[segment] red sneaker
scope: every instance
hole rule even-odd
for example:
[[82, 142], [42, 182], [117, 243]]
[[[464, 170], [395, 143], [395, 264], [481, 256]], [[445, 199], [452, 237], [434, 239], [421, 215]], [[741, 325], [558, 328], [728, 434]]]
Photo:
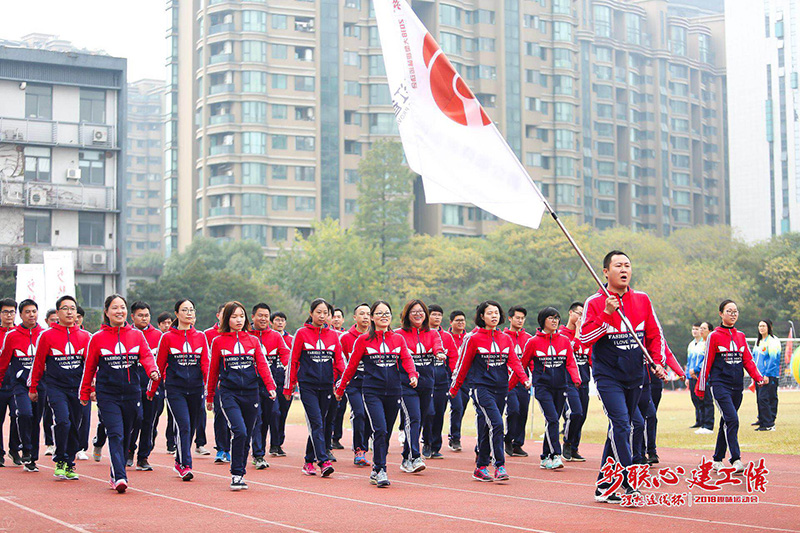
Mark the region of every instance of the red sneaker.
[[186, 466], [180, 465], [177, 461], [174, 465], [173, 470], [175, 472], [180, 476], [183, 481], [189, 481], [193, 478], [193, 474], [191, 468]]
[[320, 465], [321, 473], [322, 477], [329, 477], [334, 471], [331, 461], [325, 461]]
[[316, 471], [313, 463], [305, 463], [301, 470], [304, 475], [312, 476], [316, 476]]

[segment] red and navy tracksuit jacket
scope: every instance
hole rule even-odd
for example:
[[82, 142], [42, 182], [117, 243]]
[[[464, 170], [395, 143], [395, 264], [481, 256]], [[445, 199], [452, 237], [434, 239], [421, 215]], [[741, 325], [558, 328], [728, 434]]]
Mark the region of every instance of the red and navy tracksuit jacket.
[[683, 368], [677, 360], [668, 345], [665, 347], [666, 353], [666, 362], [667, 366], [671, 369], [682, 379], [686, 378], [685, 372]]
[[268, 391], [275, 391], [276, 387], [272, 376], [261, 344], [257, 338], [246, 331], [220, 333], [212, 342], [208, 375], [206, 383], [206, 402], [211, 403], [218, 388], [234, 392], [247, 392], [258, 393], [259, 380], [265, 385]]
[[573, 355], [578, 368], [581, 380], [581, 387], [588, 387], [591, 380], [591, 347], [583, 345], [576, 334], [577, 330], [572, 330], [563, 325], [558, 329], [558, 333], [568, 338], [571, 342]]
[[269, 366], [273, 379], [278, 385], [282, 385], [285, 380], [285, 370], [288, 364], [290, 355], [290, 350], [287, 346], [281, 334], [267, 327], [265, 330], [255, 330], [251, 331], [252, 335], [259, 339]]
[[[609, 378], [618, 382], [633, 386], [643, 384], [645, 377], [645, 366], [642, 352], [632, 335], [623, 324], [620, 314], [615, 312], [612, 316], [605, 312], [606, 295], [599, 289], [598, 292], [587, 299], [584, 306], [584, 320], [580, 328], [579, 341], [585, 346], [592, 347], [592, 370], [595, 378]], [[627, 317], [655, 363], [664, 366], [666, 362], [666, 344], [662, 330], [648, 294], [629, 288], [622, 296], [615, 295], [620, 303], [620, 309]]]
[[456, 363], [458, 358], [458, 349], [451, 334], [439, 327], [433, 331], [439, 335], [446, 358], [442, 360], [438, 358], [434, 358], [434, 386], [435, 390], [448, 391], [452, 376], [452, 369]]
[[219, 323], [216, 323], [211, 327], [203, 331], [207, 341], [208, 346], [210, 347], [213, 341], [216, 337], [220, 335], [219, 330]]
[[509, 368], [522, 383], [527, 381], [528, 377], [520, 361], [515, 352], [513, 341], [509, 336], [499, 331], [482, 328], [477, 328], [466, 337], [461, 349], [458, 362], [454, 372], [449, 396], [455, 396], [467, 378], [471, 388], [485, 388], [495, 392], [506, 392], [509, 384]]
[[744, 369], [757, 382], [763, 380], [748, 346], [744, 334], [733, 327], [718, 326], [707, 339], [705, 359], [695, 388], [698, 397], [703, 398], [710, 385], [721, 386], [740, 391], [743, 389], [743, 373]]
[[[543, 386], [553, 389], [565, 388], [573, 384], [577, 386], [581, 384], [580, 374], [574, 358], [572, 344], [567, 337], [558, 333], [547, 334], [540, 330], [526, 343], [522, 358], [522, 366], [532, 370], [532, 382], [535, 387]], [[514, 376], [509, 384], [509, 390], [517, 384]]]
[[181, 330], [172, 327], [162, 335], [157, 349], [156, 362], [161, 378], [157, 381], [150, 381], [147, 390], [148, 397], [152, 398], [162, 381], [167, 388], [181, 391], [188, 394], [201, 393], [207, 380], [210, 357], [209, 350], [205, 334], [193, 328]]
[[[11, 391], [13, 378], [7, 377], [11, 375], [10, 370], [7, 370], [5, 375], [0, 374], [0, 391]], [[0, 327], [0, 354], [7, 333], [14, 329], [14, 326], [6, 328], [7, 327]]]
[[[424, 390], [430, 390], [434, 388], [434, 362], [436, 359], [436, 354], [444, 353], [441, 337], [434, 330], [422, 330], [415, 327], [408, 331], [399, 328], [394, 331], [405, 340], [408, 350], [414, 361], [415, 367], [419, 375], [417, 389]], [[403, 386], [408, 386], [408, 380], [404, 379]]]
[[[390, 330], [386, 332], [376, 331], [375, 339], [369, 340], [367, 334], [360, 335], [355, 342], [348, 364], [337, 386], [336, 395], [342, 395], [351, 379], [355, 376], [359, 368], [363, 366], [362, 391], [377, 395], [399, 396], [401, 392], [401, 385], [403, 381], [415, 377], [419, 377], [405, 340], [399, 333]], [[403, 370], [402, 376], [400, 371], [401, 365]]]
[[149, 344], [141, 331], [128, 324], [117, 328], [104, 323], [100, 330], [93, 335], [88, 345], [83, 376], [80, 388], [80, 400], [89, 402], [91, 393], [95, 389], [98, 395], [116, 396], [121, 400], [140, 400], [142, 390], [148, 383], [140, 383], [137, 367], [140, 362], [148, 376], [157, 369]]
[[76, 326], [68, 328], [59, 324], [55, 324], [40, 334], [37, 345], [35, 357], [28, 381], [28, 391], [34, 394], [43, 375], [46, 374], [48, 386], [73, 391], [76, 396], [81, 382], [86, 352], [91, 336], [88, 332]]
[[330, 391], [343, 372], [345, 367], [338, 333], [330, 328], [321, 328], [308, 324], [296, 331], [286, 376], [284, 387], [284, 394], [291, 394], [296, 384], [320, 390], [326, 389]]
[[[140, 330], [145, 337], [155, 360], [155, 359], [162, 333], [159, 329], [154, 327], [149, 323], [145, 329]], [[142, 386], [142, 391], [145, 392], [150, 379], [148, 374], [142, 365], [140, 364], [137, 368], [140, 378], [140, 382]]]
[[40, 325], [36, 324], [33, 328], [29, 329], [20, 324], [7, 333], [3, 344], [3, 348], [0, 354], [0, 377], [5, 384], [5, 379], [11, 379], [10, 388], [12, 389], [19, 385], [27, 390], [28, 377], [34, 361], [36, 346], [39, 337], [44, 330]]
[[[362, 335], [358, 330], [354, 324], [344, 335], [343, 333], [340, 338], [344, 360], [346, 365], [348, 365], [357, 340]], [[352, 379], [348, 380], [348, 384], [352, 385], [360, 390], [362, 384], [364, 373], [364, 364], [362, 360], [359, 364], [356, 372]]]
[[[508, 335], [514, 342], [514, 350], [521, 362], [525, 346], [532, 337], [532, 335], [526, 332], [524, 328], [519, 331], [514, 331], [507, 327], [503, 332]], [[523, 367], [527, 370], [527, 365], [526, 367], [523, 362]], [[508, 377], [511, 377], [512, 372], [510, 372]]]

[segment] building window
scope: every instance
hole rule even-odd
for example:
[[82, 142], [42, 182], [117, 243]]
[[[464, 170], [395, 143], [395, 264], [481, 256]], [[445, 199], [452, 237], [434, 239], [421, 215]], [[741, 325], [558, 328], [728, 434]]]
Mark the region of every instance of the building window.
[[577, 205], [576, 198], [576, 194], [577, 188], [575, 185], [565, 184], [556, 184], [556, 203], [564, 205]]
[[266, 240], [267, 226], [261, 225], [251, 225], [247, 224], [242, 226], [242, 240], [253, 240], [259, 243], [263, 247], [267, 246]]
[[283, 196], [277, 195], [271, 197], [271, 205], [272, 211], [284, 211], [288, 210], [288, 196]]
[[464, 226], [464, 210], [462, 206], [446, 204], [442, 206], [442, 225], [460, 226]]
[[272, 226], [272, 242], [288, 241], [288, 228], [284, 226]]
[[267, 134], [258, 132], [244, 132], [242, 135], [242, 153], [249, 154], [259, 154], [263, 155], [266, 154], [266, 146]]
[[283, 74], [271, 74], [271, 87], [274, 89], [286, 89], [288, 85], [287, 80], [287, 76]]
[[24, 151], [25, 159], [24, 181], [43, 181], [47, 182], [51, 181], [51, 149], [38, 147], [26, 146]]
[[315, 168], [312, 166], [299, 166], [295, 168], [295, 180], [298, 181], [311, 182], [315, 181]]
[[262, 163], [242, 163], [242, 185], [266, 185], [266, 173], [267, 165]]
[[686, 29], [682, 27], [671, 25], [669, 28], [669, 33], [670, 37], [669, 46], [671, 52], [676, 55], [682, 56], [686, 56]]
[[288, 106], [283, 104], [271, 104], [272, 112], [272, 119], [286, 119], [288, 115]]
[[315, 138], [312, 136], [295, 136], [295, 149], [299, 151], [314, 151], [315, 147]]
[[101, 124], [105, 123], [106, 93], [104, 90], [99, 90], [80, 88], [80, 121], [84, 122]]
[[88, 308], [99, 309], [103, 307], [105, 295], [103, 284], [94, 284], [80, 283], [78, 287], [81, 297], [81, 302], [83, 306]]
[[25, 244], [50, 245], [51, 241], [51, 212], [24, 212], [24, 231], [23, 240]]
[[271, 24], [273, 29], [287, 29], [288, 25], [288, 17], [285, 15], [280, 15], [273, 14], [271, 17]]
[[625, 13], [626, 27], [626, 39], [628, 43], [639, 45], [641, 44], [641, 16], [631, 13]]
[[52, 119], [52, 87], [45, 85], [38, 85], [28, 84], [25, 91], [25, 114], [26, 118], [36, 118], [50, 120]]
[[612, 30], [611, 27], [611, 23], [612, 15], [610, 7], [597, 5], [593, 8], [594, 20], [594, 27], [596, 35], [600, 37], [611, 37]]
[[346, 214], [353, 214], [357, 212], [357, 200], [353, 199], [344, 199], [344, 210]]
[[343, 64], [348, 66], [352, 66], [360, 68], [361, 66], [361, 56], [355, 51], [343, 51]]
[[440, 24], [457, 27], [461, 27], [462, 23], [462, 11], [460, 8], [450, 5], [444, 4], [440, 4]]
[[286, 135], [271, 135], [271, 145], [272, 149], [287, 149], [288, 143]]
[[265, 102], [242, 102], [242, 121], [246, 123], [266, 123], [267, 105]]
[[313, 92], [315, 89], [315, 78], [312, 76], [295, 76], [295, 90], [300, 91], [309, 92]]
[[559, 129], [555, 129], [555, 147], [558, 149], [567, 149], [571, 150], [574, 149], [574, 139], [575, 135], [572, 131]]
[[356, 184], [360, 182], [360, 178], [358, 172], [358, 170], [354, 169], [344, 169], [344, 180], [346, 184]]
[[344, 150], [346, 154], [357, 155], [361, 155], [361, 143], [357, 141], [349, 140], [344, 140]]
[[266, 62], [266, 55], [267, 43], [260, 41], [251, 41], [247, 40], [242, 42], [242, 60], [245, 62]]
[[[267, 31], [266, 18], [267, 14], [262, 11], [244, 10], [242, 13], [242, 31], [261, 32], [263, 33]], [[273, 14], [273, 28], [275, 21], [275, 17]]]
[[277, 180], [283, 180], [287, 179], [288, 173], [288, 169], [287, 165], [272, 165], [272, 179]]
[[98, 151], [79, 151], [79, 167], [81, 171], [81, 183], [89, 185], [105, 185], [105, 156], [104, 152]]
[[103, 246], [105, 241], [104, 237], [105, 231], [105, 213], [79, 212], [79, 245], [98, 246]]
[[295, 210], [299, 212], [311, 212], [315, 211], [316, 197], [299, 197], [295, 197]]
[[[242, 71], [242, 92], [248, 93], [266, 93], [267, 80], [267, 76], [266, 72]], [[274, 87], [274, 81], [275, 77], [273, 74], [273, 89]]]
[[556, 176], [565, 177], [575, 177], [574, 166], [574, 160], [570, 158], [555, 156], [555, 172]]
[[287, 59], [288, 55], [288, 46], [280, 44], [271, 44], [271, 57], [274, 59]]
[[242, 193], [242, 210], [241, 212], [243, 216], [266, 216], [267, 212], [267, 194]]
[[344, 81], [344, 94], [348, 95], [361, 97], [361, 85], [356, 81]]
[[369, 58], [369, 66], [368, 68], [370, 76], [386, 76], [385, 64], [381, 55], [370, 55]]

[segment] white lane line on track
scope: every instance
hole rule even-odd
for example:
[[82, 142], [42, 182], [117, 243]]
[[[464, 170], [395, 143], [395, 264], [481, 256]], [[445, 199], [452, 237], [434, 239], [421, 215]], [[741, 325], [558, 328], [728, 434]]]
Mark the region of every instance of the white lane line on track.
[[[468, 522], [478, 524], [482, 526], [492, 526], [524, 531], [532, 531], [538, 533], [554, 533], [546, 530], [540, 530], [508, 524], [475, 519], [467, 517], [451, 515], [429, 511], [404, 507], [365, 500], [305, 490], [256, 481], [250, 479], [247, 480], [247, 484], [258, 485], [280, 490], [361, 504], [375, 506], [388, 509], [414, 513], [441, 518]], [[193, 474], [200, 474], [208, 476], [227, 479], [228, 476], [207, 472], [200, 471], [193, 469]], [[363, 479], [359, 476], [351, 474], [343, 474], [348, 477]], [[166, 466], [150, 463], [154, 466], [162, 468], [171, 468]]]
[[[307, 533], [320, 533], [316, 531], [288, 524], [273, 521], [250, 515], [245, 514], [192, 501], [152, 492], [137, 488], [129, 487], [128, 491], [139, 492], [151, 496], [165, 499], [223, 513], [240, 518], [244, 518], [265, 524], [300, 531]], [[81, 478], [85, 478], [108, 485], [108, 480], [105, 480], [84, 474], [80, 474]], [[55, 521], [61, 522], [45, 515], [40, 515]], [[40, 468], [54, 469], [50, 467], [39, 465]], [[37, 514], [41, 514], [31, 509], [27, 509]], [[87, 530], [72, 528], [78, 531], [85, 531]], [[0, 497], [3, 501], [9, 501], [4, 498]], [[69, 527], [73, 527], [65, 523], [63, 524]], [[7, 502], [16, 505], [12, 502]]]
[[19, 503], [13, 501], [5, 497], [0, 497], [0, 500], [8, 504], [40, 517], [46, 519], [71, 530], [83, 533], [90, 533], [89, 531], [81, 527], [61, 520]]

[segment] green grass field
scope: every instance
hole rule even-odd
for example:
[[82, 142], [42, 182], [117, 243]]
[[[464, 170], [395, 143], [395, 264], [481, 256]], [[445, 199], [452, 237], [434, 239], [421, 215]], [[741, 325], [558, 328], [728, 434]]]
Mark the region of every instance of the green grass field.
[[[756, 418], [757, 413], [755, 395], [746, 391], [739, 413], [740, 421], [739, 441], [743, 453], [766, 453], [797, 454], [800, 449], [800, 390], [782, 390], [779, 394], [779, 406], [775, 432], [756, 432], [750, 425]], [[658, 446], [664, 447], [684, 448], [702, 450], [714, 450], [719, 413], [715, 413], [715, 433], [711, 435], [697, 435], [688, 427], [694, 424], [694, 411], [687, 391], [665, 391], [658, 410]], [[608, 421], [596, 396], [590, 398], [589, 416], [584, 426], [582, 441], [601, 444], [605, 442]], [[543, 431], [543, 417], [537, 405], [531, 404], [533, 411], [533, 424], [528, 424], [528, 436], [538, 440]], [[462, 431], [465, 435], [475, 436], [475, 417], [471, 402], [465, 415]], [[305, 425], [304, 413], [300, 401], [294, 401], [287, 423]], [[445, 416], [445, 435], [448, 429], [449, 412]], [[349, 414], [345, 419], [345, 427], [349, 427]]]

